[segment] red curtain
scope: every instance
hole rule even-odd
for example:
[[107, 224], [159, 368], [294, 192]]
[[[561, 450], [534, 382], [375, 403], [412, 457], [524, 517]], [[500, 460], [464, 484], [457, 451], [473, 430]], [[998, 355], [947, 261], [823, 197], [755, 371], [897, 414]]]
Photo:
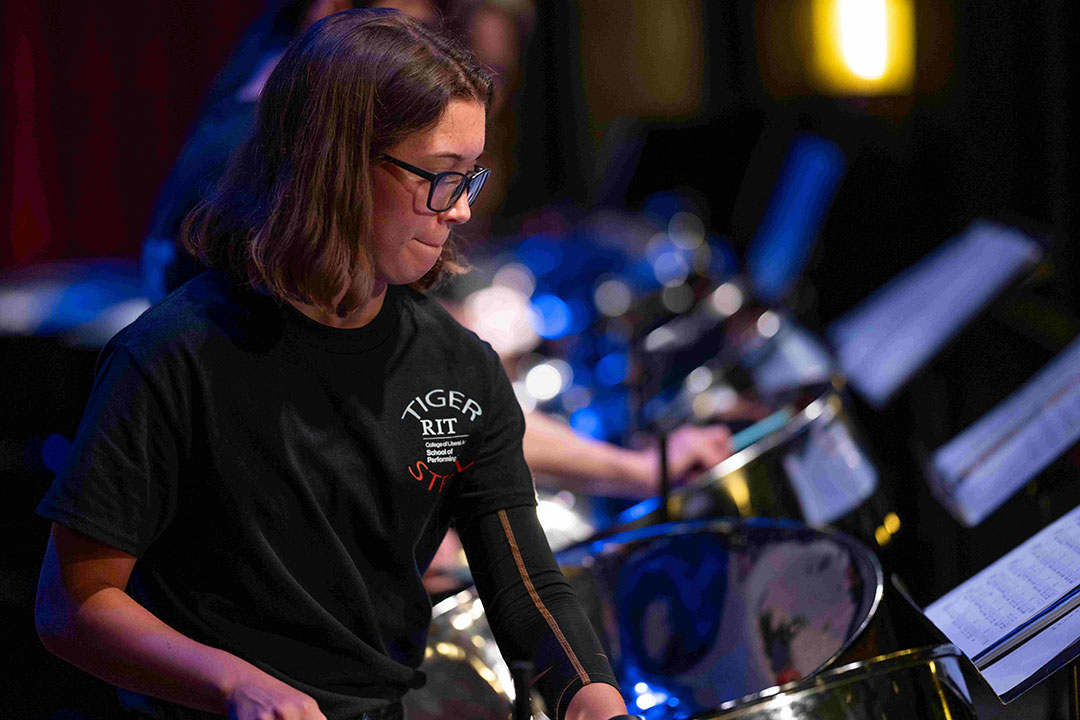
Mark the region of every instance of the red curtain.
[[60, 258], [136, 256], [159, 188], [185, 138], [207, 88], [245, 28], [261, 11], [262, 0], [185, 0], [181, 2], [127, 1], [103, 3], [43, 2], [36, 0], [7, 0], [0, 5], [4, 76], [0, 168], [0, 208], [8, 210], [0, 241], [0, 267], [9, 268]]

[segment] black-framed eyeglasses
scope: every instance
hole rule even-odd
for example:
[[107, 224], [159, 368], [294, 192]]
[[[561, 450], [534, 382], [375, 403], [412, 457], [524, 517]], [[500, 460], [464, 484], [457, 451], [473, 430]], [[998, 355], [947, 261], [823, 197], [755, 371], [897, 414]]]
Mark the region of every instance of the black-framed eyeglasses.
[[437, 213], [447, 211], [457, 203], [463, 193], [466, 194], [468, 204], [472, 205], [490, 174], [490, 169], [475, 165], [473, 171], [466, 173], [451, 171], [433, 173], [385, 154], [379, 158], [395, 165], [430, 182], [427, 205], [430, 210]]

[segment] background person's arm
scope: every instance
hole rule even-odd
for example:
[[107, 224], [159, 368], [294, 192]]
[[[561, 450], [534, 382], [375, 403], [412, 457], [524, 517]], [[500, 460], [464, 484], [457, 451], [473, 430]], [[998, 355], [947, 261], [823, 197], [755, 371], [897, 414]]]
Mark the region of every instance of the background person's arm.
[[40, 575], [35, 612], [36, 631], [46, 648], [66, 661], [114, 685], [182, 705], [243, 720], [266, 716], [289, 720], [326, 720], [313, 699], [230, 653], [199, 643], [169, 627], [125, 592], [136, 558], [60, 525], [54, 524]]
[[[524, 454], [528, 465], [542, 484], [544, 475], [554, 478], [559, 488], [586, 494], [633, 497], [647, 497], [659, 494], [659, 449], [654, 446], [640, 450], [630, 449], [577, 435], [569, 425], [553, 417], [537, 412], [526, 413], [526, 430], [523, 440]], [[673, 480], [714, 466], [731, 454], [730, 432], [722, 425], [702, 427], [685, 425], [672, 432], [668, 438], [668, 471]]]

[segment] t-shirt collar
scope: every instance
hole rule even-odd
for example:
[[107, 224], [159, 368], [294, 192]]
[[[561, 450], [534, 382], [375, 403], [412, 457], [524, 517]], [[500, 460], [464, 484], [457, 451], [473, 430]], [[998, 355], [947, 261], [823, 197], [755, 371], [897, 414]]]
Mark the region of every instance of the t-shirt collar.
[[377, 315], [367, 324], [358, 328], [337, 328], [326, 325], [310, 318], [285, 301], [281, 304], [286, 336], [314, 347], [333, 353], [354, 353], [368, 351], [378, 346], [389, 337], [400, 321], [400, 288], [391, 285], [387, 290], [382, 307]]

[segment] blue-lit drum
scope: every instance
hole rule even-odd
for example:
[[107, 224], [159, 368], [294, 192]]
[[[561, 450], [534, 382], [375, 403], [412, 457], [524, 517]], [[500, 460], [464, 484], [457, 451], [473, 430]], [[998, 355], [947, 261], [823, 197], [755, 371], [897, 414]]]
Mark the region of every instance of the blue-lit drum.
[[836, 531], [824, 531], [785, 521], [734, 521], [713, 520], [653, 526], [627, 532], [560, 553], [559, 561], [600, 632], [631, 710], [649, 719], [690, 717], [770, 687], [810, 677], [824, 668], [880, 653], [875, 620], [883, 595], [882, 572], [874, 555], [860, 543]]
[[804, 682], [790, 684], [729, 703], [716, 712], [703, 715], [699, 720], [880, 720], [884, 718], [917, 718], [921, 720], [977, 720], [962, 672], [960, 651], [951, 645], [910, 649], [825, 671]]

